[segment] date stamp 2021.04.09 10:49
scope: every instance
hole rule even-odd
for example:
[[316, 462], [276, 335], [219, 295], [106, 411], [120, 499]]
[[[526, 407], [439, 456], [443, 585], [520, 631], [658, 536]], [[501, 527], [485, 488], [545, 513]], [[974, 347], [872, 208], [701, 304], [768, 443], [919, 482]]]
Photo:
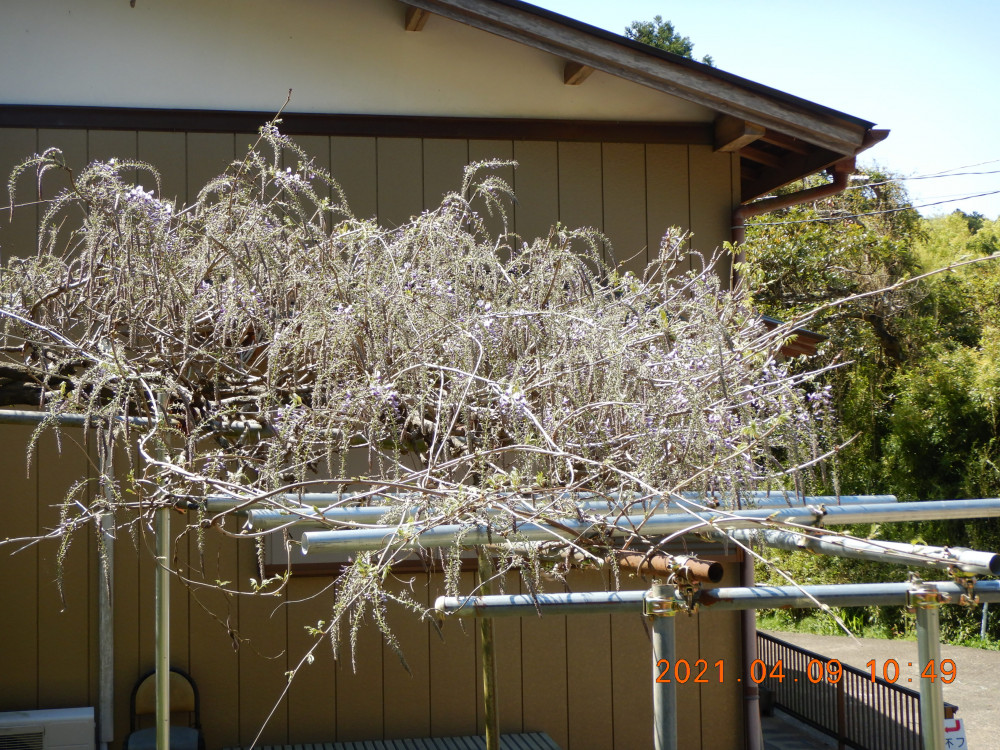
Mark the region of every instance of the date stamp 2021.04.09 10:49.
[[[752, 661], [748, 675], [743, 675], [740, 669], [726, 669], [725, 660], [719, 660], [712, 663], [700, 658], [693, 662], [683, 659], [674, 660], [660, 659], [657, 663], [655, 681], [659, 683], [674, 682], [684, 684], [689, 682], [704, 684], [714, 682], [720, 683], [732, 680], [739, 682], [746, 680], [759, 684], [769, 679], [782, 683], [787, 679], [795, 682], [807, 680], [814, 684], [825, 682], [835, 684], [842, 680], [844, 672], [842, 663], [835, 659], [824, 661], [813, 659], [808, 661], [804, 672], [786, 669], [781, 658], [770, 665], [759, 659]], [[939, 680], [946, 685], [951, 683], [957, 678], [957, 670], [954, 660], [944, 659], [937, 662], [932, 660], [923, 665], [918, 664], [919, 674], [915, 677], [904, 677], [905, 682], [911, 683], [916, 679]], [[881, 661], [873, 659], [865, 664], [872, 682], [883, 681], [894, 684], [901, 680], [901, 666], [894, 658]], [[907, 662], [905, 667], [912, 668], [914, 662]]]

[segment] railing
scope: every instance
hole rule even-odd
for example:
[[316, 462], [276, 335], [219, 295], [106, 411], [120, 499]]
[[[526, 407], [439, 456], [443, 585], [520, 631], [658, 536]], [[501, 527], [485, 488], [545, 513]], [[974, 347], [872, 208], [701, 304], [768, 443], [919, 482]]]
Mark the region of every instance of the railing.
[[[790, 715], [837, 739], [839, 747], [857, 750], [921, 750], [919, 692], [887, 681], [862, 670], [762, 633], [757, 633], [758, 658], [762, 663], [750, 677], [774, 693], [775, 705]], [[957, 710], [957, 706], [945, 702], [945, 718], [951, 718]]]

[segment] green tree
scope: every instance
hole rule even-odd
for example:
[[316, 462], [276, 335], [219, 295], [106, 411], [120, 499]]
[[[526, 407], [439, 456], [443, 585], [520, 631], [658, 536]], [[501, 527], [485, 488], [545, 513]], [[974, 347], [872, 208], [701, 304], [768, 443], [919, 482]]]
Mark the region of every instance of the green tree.
[[[625, 29], [625, 37], [693, 60], [693, 44], [689, 37], [681, 36], [670, 21], [664, 21], [661, 15], [656, 15], [652, 21], [635, 21]], [[705, 64], [714, 67], [714, 62], [712, 56], [706, 55], [700, 61]]]
[[[1000, 250], [1000, 222], [960, 212], [925, 220], [914, 211], [900, 181], [882, 171], [867, 171], [847, 191], [827, 199], [764, 215], [749, 222], [742, 274], [759, 310], [785, 319], [831, 301], [848, 299], [811, 320], [807, 326], [828, 337], [817, 358], [825, 365], [850, 364], [829, 373], [834, 406], [846, 436], [857, 436], [839, 455], [837, 470], [828, 487], [849, 494], [892, 493], [904, 501], [996, 496], [1000, 491], [1000, 316], [1000, 268], [990, 262], [963, 267], [889, 291], [881, 291], [905, 279], [967, 260], [991, 255]], [[854, 533], [873, 538], [985, 549], [1000, 549], [1000, 524], [992, 520], [857, 527]], [[801, 580], [826, 582], [902, 580], [906, 572], [900, 567], [837, 559], [798, 559], [775, 554]], [[950, 608], [942, 614], [946, 634], [960, 639], [978, 632], [979, 610]], [[905, 626], [904, 616], [897, 608], [856, 613], [856, 621], [894, 632]]]

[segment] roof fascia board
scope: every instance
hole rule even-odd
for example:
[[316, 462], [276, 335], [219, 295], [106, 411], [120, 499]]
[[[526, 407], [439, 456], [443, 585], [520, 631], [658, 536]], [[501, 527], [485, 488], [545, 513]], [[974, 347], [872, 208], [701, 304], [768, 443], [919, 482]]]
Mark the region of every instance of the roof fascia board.
[[683, 65], [658, 54], [651, 54], [632, 48], [624, 38], [619, 42], [573, 24], [561, 23], [554, 14], [532, 12], [518, 4], [493, 0], [407, 0], [407, 4], [555, 55], [710, 108], [718, 112], [747, 120], [845, 155], [852, 155], [861, 148], [870, 124], [849, 116], [836, 117], [832, 110], [817, 112], [822, 107], [785, 95], [778, 97], [767, 95], [760, 86], [701, 64]]

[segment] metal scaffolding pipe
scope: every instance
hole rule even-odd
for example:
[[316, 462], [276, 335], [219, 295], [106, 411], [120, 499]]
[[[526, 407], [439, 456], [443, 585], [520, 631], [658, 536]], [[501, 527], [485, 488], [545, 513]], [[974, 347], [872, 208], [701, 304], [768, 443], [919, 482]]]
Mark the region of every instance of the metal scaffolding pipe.
[[[12, 410], [2, 409], [0, 413], [0, 424], [38, 425], [49, 419], [63, 426], [82, 427], [95, 427], [106, 421], [105, 417], [90, 417], [80, 414], [54, 414], [44, 411], [22, 410]], [[271, 428], [255, 420], [243, 419], [218, 424], [216, 431], [228, 434], [259, 433], [266, 435], [276, 434]], [[127, 424], [137, 427], [149, 427], [153, 422], [147, 417], [127, 417]], [[116, 416], [111, 418], [115, 423], [126, 424], [126, 417]]]
[[99, 564], [98, 600], [98, 739], [102, 750], [107, 750], [114, 738], [114, 565], [115, 543], [113, 521], [110, 513], [102, 512], [99, 517], [99, 527], [103, 548]]
[[[155, 650], [156, 690], [155, 730], [157, 750], [169, 750], [170, 744], [170, 573], [169, 565], [170, 537], [170, 516], [171, 510], [167, 507], [160, 507], [155, 512], [155, 537], [156, 559], [155, 582]], [[164, 448], [157, 448], [157, 459], [162, 460], [165, 454]]]
[[[654, 750], [677, 750], [676, 681], [670, 672], [676, 665], [675, 610], [672, 604], [675, 599], [676, 587], [668, 584], [653, 585], [648, 593], [645, 610], [652, 622], [651, 633], [652, 646]], [[657, 606], [662, 602], [666, 602], [666, 607]]]
[[853, 539], [821, 534], [815, 535], [783, 530], [763, 530], [757, 531], [740, 529], [727, 534], [720, 532], [716, 535], [723, 541], [729, 536], [743, 543], [759, 541], [767, 546], [793, 551], [806, 551], [840, 557], [895, 563], [939, 569], [953, 569], [976, 575], [1000, 575], [1000, 555], [966, 548], [941, 547], [884, 541]]
[[[240, 507], [249, 514], [251, 526], [262, 530], [279, 527], [293, 521], [297, 526], [315, 523], [319, 520], [297, 519], [295, 511], [311, 514], [322, 513], [325, 519], [335, 522], [374, 523], [395, 506], [355, 506], [350, 503], [393, 497], [400, 500], [405, 495], [379, 494], [374, 495], [369, 492], [328, 493], [288, 493], [272, 497], [269, 504], [218, 495], [209, 495], [201, 504], [205, 512], [216, 513], [228, 511]], [[698, 504], [715, 503], [733, 503], [730, 496], [683, 493], [681, 497], [665, 498], [658, 496], [640, 501], [638, 495], [631, 495], [634, 499], [622, 498], [613, 492], [610, 500], [592, 500], [593, 493], [579, 493], [577, 505], [580, 509], [616, 513], [631, 511], [634, 515], [641, 507], [647, 510], [660, 508], [666, 503], [663, 513], [678, 513], [701, 509]], [[805, 505], [852, 505], [896, 503], [896, 497], [892, 495], [846, 496], [799, 496], [760, 492], [749, 492], [739, 498], [742, 505], [758, 508], [782, 508]], [[525, 507], [531, 508], [552, 501], [552, 496], [541, 496], [537, 498], [523, 497]], [[292, 512], [273, 507], [273, 502], [285, 506]], [[323, 528], [320, 522], [315, 528]]]
[[[1000, 516], [1000, 498], [989, 499], [932, 501], [926, 502], [772, 508], [730, 511], [619, 516], [605, 520], [621, 534], [632, 534], [639, 530], [645, 535], [656, 536], [711, 529], [752, 528], [783, 523], [817, 526], [900, 521], [980, 518]], [[592, 532], [594, 523], [565, 518], [558, 526], [536, 523], [526, 523], [510, 530], [489, 527], [482, 524], [472, 526], [449, 524], [423, 529], [407, 526], [405, 537], [398, 536], [395, 528], [324, 531], [308, 531], [302, 534], [302, 552], [308, 554], [310, 550], [343, 553], [380, 549], [388, 545], [408, 550], [449, 546], [460, 538], [463, 546], [494, 544], [506, 534], [514, 541], [548, 541], [558, 539], [576, 539]]]
[[[874, 584], [838, 584], [807, 586], [763, 587], [732, 587], [700, 590], [695, 600], [703, 611], [784, 608], [816, 608], [822, 605], [842, 607], [875, 605], [888, 606], [904, 606], [908, 604], [907, 595], [912, 586], [908, 583], [878, 583]], [[434, 607], [440, 615], [461, 617], [536, 616], [542, 613], [556, 615], [642, 613], [645, 591], [562, 593], [530, 595], [501, 595], [486, 597], [438, 597]], [[970, 592], [984, 602], [1000, 602], [1000, 580], [976, 581]], [[932, 582], [939, 593], [949, 596], [949, 603], [959, 603], [961, 595], [969, 593], [965, 587], [950, 581]], [[683, 599], [677, 598], [678, 607], [684, 605]]]
[[[916, 613], [916, 626], [918, 646], [918, 668], [923, 676], [929, 668], [932, 673], [939, 678], [940, 660], [940, 633], [939, 610], [942, 602], [940, 595], [934, 584], [917, 582], [910, 592], [911, 601]], [[936, 678], [923, 678], [919, 680], [921, 732], [924, 750], [940, 750], [945, 747], [943, 713], [943, 689], [941, 680]]]

